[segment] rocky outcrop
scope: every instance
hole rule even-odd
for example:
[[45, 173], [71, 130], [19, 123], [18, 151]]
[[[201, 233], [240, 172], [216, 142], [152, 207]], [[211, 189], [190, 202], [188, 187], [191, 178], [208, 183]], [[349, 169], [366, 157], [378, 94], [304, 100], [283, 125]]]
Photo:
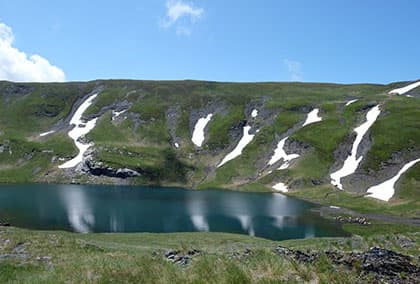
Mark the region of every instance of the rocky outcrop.
[[[185, 266], [189, 264], [190, 264], [194, 257], [195, 257], [201, 254], [201, 251], [200, 251], [196, 249], [192, 249], [184, 252], [182, 252], [178, 250], [169, 250], [167, 251], [163, 254], [165, 259], [173, 263], [177, 264], [181, 266]], [[160, 253], [157, 252], [153, 253], [155, 254], [155, 255]]]
[[353, 270], [357, 270], [366, 274], [373, 274], [376, 280], [387, 280], [387, 283], [417, 283], [418, 279], [420, 279], [420, 267], [414, 263], [412, 257], [394, 252], [383, 248], [374, 247], [364, 252], [323, 251], [306, 251], [290, 249], [282, 246], [277, 246], [274, 251], [277, 255], [289, 258], [302, 263], [312, 263], [319, 259], [322, 256], [327, 257], [332, 264], [344, 267]]
[[134, 177], [135, 177], [142, 175], [138, 172], [134, 170], [127, 168], [120, 168], [116, 169], [111, 167], [103, 166], [105, 165], [101, 162], [96, 162], [91, 159], [87, 159], [85, 163], [86, 167], [86, 170], [91, 174], [95, 176], [103, 176], [120, 178], [124, 179]]
[[376, 171], [377, 170], [369, 169], [365, 170], [362, 163], [358, 170], [354, 174], [349, 176], [342, 179], [345, 184], [347, 185], [346, 190], [353, 192], [360, 193], [365, 193], [367, 189], [373, 186], [381, 183], [395, 176], [398, 172], [404, 165], [410, 161], [420, 157], [420, 150], [410, 149], [406, 149], [403, 151], [392, 154], [391, 158], [384, 162], [380, 163], [380, 169]]
[[179, 119], [179, 115], [180, 107], [178, 106], [172, 106], [167, 109], [165, 116], [166, 116], [166, 125], [170, 135], [173, 147], [178, 148], [181, 144], [181, 139], [177, 136], [176, 132], [178, 119]]
[[201, 108], [188, 110], [190, 114], [189, 119], [189, 123], [190, 135], [191, 137], [193, 132], [196, 124], [199, 119], [206, 116], [211, 113], [214, 115], [219, 115], [223, 116], [229, 113], [229, 108], [228, 104], [222, 101], [209, 101], [206, 106], [205, 106]]

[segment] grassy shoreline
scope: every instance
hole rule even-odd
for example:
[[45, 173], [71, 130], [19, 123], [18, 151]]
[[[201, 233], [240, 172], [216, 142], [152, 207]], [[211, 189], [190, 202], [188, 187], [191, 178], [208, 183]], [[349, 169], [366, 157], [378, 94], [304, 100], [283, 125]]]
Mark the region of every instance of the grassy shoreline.
[[[176, 283], [296, 283], [316, 280], [322, 283], [355, 283], [361, 280], [370, 281], [373, 275], [360, 275], [354, 270], [339, 266], [335, 266], [330, 262], [322, 258], [312, 263], [301, 263], [275, 254], [274, 249], [279, 246], [306, 251], [363, 251], [373, 246], [385, 247], [407, 255], [417, 256], [420, 245], [418, 227], [375, 223], [370, 226], [348, 224], [344, 226], [347, 231], [352, 233], [353, 237], [333, 238], [317, 238], [296, 240], [274, 241], [242, 235], [219, 233], [181, 233], [159, 234], [146, 233], [112, 234], [81, 234], [58, 231], [35, 231], [10, 227], [0, 227], [0, 282], [5, 283]], [[200, 255], [192, 257], [188, 265], [179, 265], [167, 260], [164, 255], [169, 250], [186, 252], [194, 249], [200, 251]], [[409, 247], [400, 242], [401, 238], [408, 241]]]

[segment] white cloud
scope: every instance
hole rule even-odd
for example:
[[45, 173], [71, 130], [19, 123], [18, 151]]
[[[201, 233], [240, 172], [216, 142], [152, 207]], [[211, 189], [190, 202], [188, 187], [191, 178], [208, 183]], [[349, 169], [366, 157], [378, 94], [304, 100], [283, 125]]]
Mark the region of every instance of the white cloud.
[[191, 30], [190, 26], [202, 17], [205, 9], [196, 7], [191, 3], [187, 3], [180, 0], [166, 0], [166, 14], [165, 18], [161, 23], [162, 27], [169, 28], [175, 25], [177, 35], [191, 35]]
[[286, 59], [283, 61], [287, 68], [290, 75], [290, 80], [295, 81], [303, 81], [303, 73], [301, 69], [301, 64], [299, 61], [295, 61], [287, 59]]
[[14, 41], [14, 37], [12, 29], [4, 23], [0, 22], [0, 80], [5, 80], [21, 82], [60, 82], [65, 80], [65, 73], [59, 68], [50, 64], [48, 60], [37, 54], [31, 55], [28, 56], [26, 53], [19, 50], [13, 46]]

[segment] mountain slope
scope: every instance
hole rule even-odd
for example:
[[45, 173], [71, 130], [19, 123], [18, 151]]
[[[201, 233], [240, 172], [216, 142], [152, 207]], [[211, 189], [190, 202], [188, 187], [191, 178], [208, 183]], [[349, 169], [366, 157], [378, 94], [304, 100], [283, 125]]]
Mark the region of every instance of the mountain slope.
[[[392, 178], [410, 161], [420, 158], [420, 105], [415, 88], [402, 95], [388, 92], [416, 82], [405, 82], [386, 85], [362, 84], [349, 85], [306, 83], [227, 83], [192, 81], [137, 81], [112, 80], [81, 83], [44, 84], [0, 82], [0, 182], [65, 182], [179, 185], [197, 188], [217, 187], [244, 190], [271, 190], [273, 185], [283, 183], [291, 194], [312, 190], [316, 192], [337, 191], [331, 183], [330, 174], [340, 169], [351, 152], [356, 136], [354, 129], [366, 122], [366, 114], [377, 105], [381, 113], [361, 138], [357, 148], [355, 159], [361, 159], [355, 171], [341, 179], [344, 191], [363, 195], [371, 187]], [[82, 163], [73, 168], [62, 169], [58, 167], [79, 153], [68, 133], [73, 127], [71, 119], [82, 103], [97, 93], [91, 104], [82, 114], [83, 120], [79, 127], [83, 133], [87, 121], [95, 120], [93, 129], [77, 141], [87, 149]], [[420, 164], [416, 163], [404, 173], [395, 186], [396, 191], [390, 202], [419, 202], [420, 178]], [[240, 142], [244, 132], [251, 135], [240, 155], [219, 167], [220, 163]], [[207, 118], [202, 145], [198, 146], [191, 140], [197, 121]], [[274, 164], [269, 162], [280, 144], [284, 153], [294, 159], [278, 159]], [[312, 114], [320, 117], [308, 125], [305, 121], [313, 119]], [[420, 214], [415, 209], [413, 215]]]

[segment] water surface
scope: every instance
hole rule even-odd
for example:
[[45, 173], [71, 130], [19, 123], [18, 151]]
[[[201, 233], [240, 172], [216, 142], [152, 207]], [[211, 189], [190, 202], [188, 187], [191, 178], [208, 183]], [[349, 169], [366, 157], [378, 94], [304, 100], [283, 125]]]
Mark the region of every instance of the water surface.
[[57, 230], [66, 230], [80, 232], [187, 232], [201, 231], [222, 232], [245, 234], [277, 240], [327, 236], [342, 236], [346, 234], [337, 223], [322, 218], [314, 210], [314, 205], [307, 202], [287, 197], [278, 193], [251, 193], [211, 190], [196, 191], [177, 188], [170, 188], [127, 186], [63, 185], [38, 185], [0, 185], [0, 221], [8, 221], [14, 226], [34, 229]]

